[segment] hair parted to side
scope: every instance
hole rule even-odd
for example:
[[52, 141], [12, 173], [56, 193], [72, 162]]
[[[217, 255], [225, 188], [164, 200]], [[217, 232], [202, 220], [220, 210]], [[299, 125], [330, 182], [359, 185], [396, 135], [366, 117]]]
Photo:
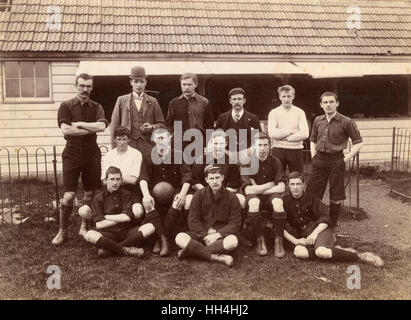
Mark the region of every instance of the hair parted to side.
[[279, 94], [281, 94], [281, 92], [289, 92], [291, 91], [295, 96], [295, 89], [290, 85], [282, 85], [284, 86], [280, 86], [277, 91], [278, 91]]
[[198, 80], [197, 75], [187, 72], [189, 73], [185, 73], [181, 75], [180, 80], [181, 81], [187, 79], [192, 79], [197, 86], [198, 84]]
[[336, 93], [329, 91], [327, 91], [323, 93], [320, 98], [320, 103], [322, 103], [323, 97], [330, 96], [336, 97], [335, 98], [336, 102], [338, 102], [338, 98], [337, 94], [334, 94]]
[[301, 179], [301, 180], [304, 184], [305, 180], [305, 178], [303, 174], [297, 171], [294, 171], [290, 173], [288, 177], [288, 182], [291, 179]]
[[227, 139], [227, 136], [224, 130], [220, 129], [216, 129], [218, 130], [214, 130], [214, 131], [211, 135], [211, 136], [210, 140], [214, 140], [215, 138], [222, 137], [222, 138]]
[[127, 127], [123, 126], [120, 126], [115, 128], [113, 134], [114, 138], [116, 138], [118, 136], [122, 136], [126, 135], [129, 139], [130, 135], [130, 131]]
[[78, 83], [78, 79], [80, 79], [80, 78], [84, 80], [92, 80], [93, 82], [93, 76], [89, 75], [91, 74], [84, 73], [80, 73], [82, 74], [77, 75], [75, 81], [75, 85], [79, 84]]
[[108, 178], [109, 174], [120, 174], [120, 176], [122, 176], [122, 172], [121, 171], [118, 167], [112, 166], [110, 166], [106, 171], [106, 179]]
[[264, 132], [261, 131], [259, 132], [255, 135], [255, 140], [260, 140], [267, 139], [270, 143], [270, 138], [268, 134]]

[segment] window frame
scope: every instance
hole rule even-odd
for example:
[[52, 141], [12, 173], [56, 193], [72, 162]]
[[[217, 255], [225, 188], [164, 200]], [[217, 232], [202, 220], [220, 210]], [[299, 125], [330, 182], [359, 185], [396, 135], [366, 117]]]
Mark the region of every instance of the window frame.
[[[5, 60], [7, 61], [2, 61], [1, 65], [2, 81], [3, 102], [7, 103], [32, 102], [51, 102], [53, 101], [52, 97], [53, 93], [52, 94], [51, 71], [51, 62], [47, 60]], [[23, 62], [31, 62], [35, 65], [36, 62], [48, 62], [48, 73], [49, 97], [21, 97], [21, 74], [20, 63]], [[5, 64], [7, 62], [17, 62], [19, 66], [18, 70], [19, 74], [19, 83], [20, 97], [7, 97], [6, 89], [6, 85]], [[36, 87], [35, 66], [34, 69], [34, 91], [36, 94]], [[45, 79], [44, 77], [39, 79]]]

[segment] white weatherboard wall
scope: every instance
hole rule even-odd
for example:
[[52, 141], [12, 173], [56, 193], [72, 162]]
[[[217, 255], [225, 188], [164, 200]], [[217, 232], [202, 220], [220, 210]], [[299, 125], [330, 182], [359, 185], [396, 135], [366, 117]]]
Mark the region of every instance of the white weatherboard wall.
[[[57, 112], [61, 102], [73, 98], [76, 92], [74, 86], [75, 78], [75, 74], [78, 68], [78, 62], [51, 62], [51, 86], [52, 102], [32, 103], [0, 103], [0, 148], [6, 148], [9, 150], [11, 159], [11, 172], [15, 175], [18, 173], [17, 154], [19, 148], [25, 148], [28, 152], [29, 171], [31, 176], [36, 176], [36, 150], [40, 147], [44, 148], [46, 155], [46, 162], [43, 150], [38, 150], [38, 172], [45, 173], [45, 164], [47, 164], [48, 179], [53, 179], [53, 146], [56, 146], [57, 152], [57, 167], [59, 172], [61, 172], [61, 154], [64, 148], [65, 141], [57, 124]], [[23, 179], [27, 174], [27, 168], [26, 153], [24, 149], [20, 149], [20, 175]], [[0, 151], [1, 171], [2, 176], [8, 176], [7, 151]], [[98, 135], [98, 143], [109, 145], [109, 130], [104, 133]]]

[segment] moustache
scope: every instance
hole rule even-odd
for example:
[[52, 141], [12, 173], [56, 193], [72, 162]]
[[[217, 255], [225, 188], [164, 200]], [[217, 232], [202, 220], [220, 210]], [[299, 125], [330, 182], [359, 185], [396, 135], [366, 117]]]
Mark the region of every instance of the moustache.
[[83, 91], [81, 94], [81, 95], [90, 96], [89, 92], [87, 91]]

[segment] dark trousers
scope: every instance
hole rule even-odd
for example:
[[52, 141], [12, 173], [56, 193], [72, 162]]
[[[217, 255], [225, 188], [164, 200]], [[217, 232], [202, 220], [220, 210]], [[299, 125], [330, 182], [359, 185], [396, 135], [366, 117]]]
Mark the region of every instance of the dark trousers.
[[303, 169], [304, 165], [303, 160], [303, 149], [291, 149], [279, 148], [275, 147], [271, 149], [271, 154], [277, 157], [281, 162], [282, 168], [285, 176], [287, 165], [288, 167], [289, 173], [296, 171], [303, 173]]

